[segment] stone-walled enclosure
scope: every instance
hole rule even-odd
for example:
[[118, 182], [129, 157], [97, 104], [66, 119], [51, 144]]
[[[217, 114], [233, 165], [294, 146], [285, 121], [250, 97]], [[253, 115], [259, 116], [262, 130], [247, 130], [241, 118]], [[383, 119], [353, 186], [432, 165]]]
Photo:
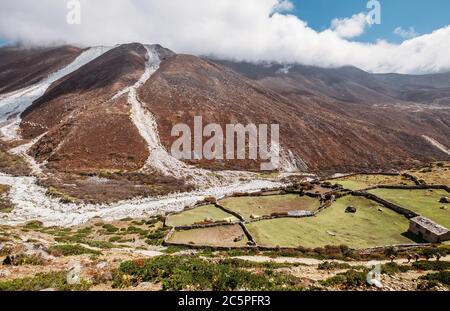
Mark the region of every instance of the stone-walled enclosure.
[[[404, 206], [401, 206], [388, 201], [368, 192], [369, 190], [378, 189], [395, 189], [412, 190], [417, 189], [444, 190], [450, 193], [449, 187], [445, 185], [427, 185], [420, 181], [415, 177], [409, 174], [388, 174], [377, 173], [373, 174], [357, 174], [345, 176], [345, 177], [363, 175], [378, 176], [399, 176], [411, 180], [411, 185], [379, 185], [356, 191], [346, 189], [337, 183], [333, 185], [330, 181], [339, 180], [339, 178], [328, 179], [327, 182], [323, 181], [316, 181], [311, 183], [305, 188], [306, 184], [286, 187], [273, 190], [267, 190], [249, 194], [247, 193], [237, 193], [231, 196], [236, 198], [247, 197], [257, 197], [280, 196], [290, 194], [294, 194], [300, 197], [306, 196], [316, 198], [320, 203], [319, 208], [315, 211], [300, 211], [285, 213], [273, 213], [269, 215], [261, 216], [255, 219], [249, 219], [245, 220], [241, 215], [220, 204], [215, 198], [208, 198], [205, 202], [200, 202], [194, 207], [185, 209], [182, 213], [206, 204], [212, 204], [217, 208], [239, 220], [232, 222], [227, 222], [223, 221], [198, 223], [186, 226], [172, 227], [165, 239], [164, 244], [168, 246], [180, 246], [192, 248], [205, 248], [218, 250], [241, 249], [279, 250], [286, 249], [294, 249], [291, 247], [283, 247], [283, 245], [275, 247], [270, 247], [259, 245], [247, 228], [246, 225], [263, 221], [276, 219], [320, 217], [320, 213], [328, 208], [339, 198], [347, 196], [364, 197], [385, 207], [405, 217], [411, 221], [409, 232], [423, 239], [423, 243], [399, 245], [394, 245], [398, 248], [422, 247], [427, 247], [430, 245], [424, 242], [437, 243], [450, 239], [449, 230], [435, 223], [435, 225], [446, 230], [446, 234], [438, 236], [440, 238], [433, 238], [412, 228], [413, 219], [417, 219], [420, 215]], [[233, 247], [217, 245], [203, 245], [191, 243], [178, 243], [170, 240], [174, 233], [178, 231], [185, 231], [194, 229], [211, 228], [223, 226], [232, 226], [239, 225], [248, 240], [246, 245]], [[323, 194], [311, 192], [311, 186], [327, 189]], [[371, 249], [376, 250], [383, 248], [392, 247], [392, 245], [380, 245]], [[175, 215], [180, 213], [175, 213], [167, 216]], [[370, 252], [370, 248], [366, 250]]]

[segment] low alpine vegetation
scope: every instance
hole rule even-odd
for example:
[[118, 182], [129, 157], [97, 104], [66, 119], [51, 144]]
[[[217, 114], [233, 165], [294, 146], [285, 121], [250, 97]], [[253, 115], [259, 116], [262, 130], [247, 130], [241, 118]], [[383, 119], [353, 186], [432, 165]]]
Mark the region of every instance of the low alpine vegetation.
[[226, 291], [242, 289], [243, 290], [302, 290], [298, 278], [270, 270], [251, 271], [241, 267], [232, 262], [227, 262], [227, 264], [219, 264], [195, 257], [165, 256], [161, 256], [149, 260], [131, 261], [122, 263], [115, 274], [113, 285], [116, 288], [122, 288], [131, 286], [135, 286], [142, 282], [146, 282], [161, 283], [163, 290], [205, 290]]

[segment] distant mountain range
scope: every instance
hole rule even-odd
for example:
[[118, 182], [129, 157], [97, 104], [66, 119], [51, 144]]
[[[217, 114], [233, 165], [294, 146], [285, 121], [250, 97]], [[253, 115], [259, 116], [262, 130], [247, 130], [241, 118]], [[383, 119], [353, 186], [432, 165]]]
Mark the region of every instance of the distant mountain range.
[[[182, 122], [192, 125], [194, 116], [202, 116], [204, 123], [280, 124], [281, 146], [291, 163], [302, 171], [324, 174], [397, 169], [438, 160], [450, 160], [450, 74], [438, 74], [418, 76], [391, 74], [371, 74], [354, 67], [330, 69], [299, 65], [261, 64], [228, 61], [175, 53], [158, 45], [147, 46], [136, 43], [109, 48], [101, 47], [86, 49], [70, 46], [25, 49], [12, 47], [0, 48], [0, 117], [4, 139], [13, 147], [30, 142], [26, 152], [42, 169], [76, 174], [97, 172], [101, 170], [137, 171], [148, 165], [154, 147], [149, 148], [149, 142], [133, 115], [129, 88], [136, 84], [148, 69], [149, 48], [155, 53], [154, 71], [143, 84], [136, 87], [137, 98], [145, 111], [156, 120], [158, 139], [168, 151], [175, 138], [170, 136], [171, 128], [176, 124]], [[201, 161], [189, 162], [200, 168], [216, 170], [256, 170], [257, 161]]]

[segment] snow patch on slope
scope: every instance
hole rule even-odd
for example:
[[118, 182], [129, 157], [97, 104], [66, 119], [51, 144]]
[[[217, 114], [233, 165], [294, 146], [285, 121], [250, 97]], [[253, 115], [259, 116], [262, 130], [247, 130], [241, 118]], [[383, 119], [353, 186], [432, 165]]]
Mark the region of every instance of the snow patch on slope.
[[31, 169], [33, 174], [36, 175], [42, 175], [43, 173], [42, 169], [42, 165], [38, 164], [36, 160], [31, 156], [27, 153], [32, 147], [34, 144], [38, 142], [41, 138], [47, 134], [46, 132], [38, 137], [29, 142], [29, 143], [21, 145], [13, 149], [9, 150], [9, 154], [10, 153], [14, 155], [20, 156], [25, 159]]
[[429, 143], [443, 152], [449, 155], [450, 155], [450, 149], [445, 146], [444, 145], [440, 143], [436, 140], [428, 136], [424, 135], [422, 135], [423, 138], [429, 142]]
[[52, 74], [42, 81], [32, 86], [7, 94], [0, 99], [0, 134], [4, 140], [9, 141], [20, 139], [18, 131], [21, 120], [20, 116], [32, 103], [43, 95], [52, 83], [70, 74], [110, 50], [110, 47], [93, 47], [80, 54], [72, 63]]
[[249, 173], [237, 172], [222, 172], [214, 174], [208, 170], [200, 169], [190, 166], [179, 160], [171, 156], [161, 143], [155, 116], [145, 107], [139, 99], [137, 94], [137, 90], [146, 83], [159, 68], [161, 61], [157, 52], [154, 46], [145, 46], [147, 53], [146, 65], [144, 73], [138, 81], [132, 86], [119, 91], [112, 99], [116, 99], [124, 95], [128, 94], [128, 102], [131, 106], [131, 120], [147, 144], [149, 152], [149, 156], [142, 171], [146, 171], [150, 169], [155, 169], [166, 175], [178, 178], [188, 178], [198, 185], [202, 185], [209, 186], [229, 183], [244, 175], [248, 177]]

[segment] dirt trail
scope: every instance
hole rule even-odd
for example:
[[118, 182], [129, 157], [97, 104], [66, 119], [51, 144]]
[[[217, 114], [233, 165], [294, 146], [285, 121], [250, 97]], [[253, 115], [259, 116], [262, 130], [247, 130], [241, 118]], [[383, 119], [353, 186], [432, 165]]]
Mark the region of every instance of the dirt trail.
[[[376, 263], [385, 264], [391, 262], [390, 260], [358, 261], [348, 262], [350, 261], [332, 260], [322, 260], [310, 258], [283, 257], [272, 258], [265, 256], [238, 256], [231, 258], [261, 263], [277, 263], [300, 264], [307, 265], [309, 266], [318, 265], [324, 262], [346, 263], [352, 266], [367, 266], [372, 263]], [[399, 264], [403, 264], [407, 263], [407, 259], [397, 259], [393, 261]], [[440, 258], [441, 261], [450, 261], [450, 256]]]

